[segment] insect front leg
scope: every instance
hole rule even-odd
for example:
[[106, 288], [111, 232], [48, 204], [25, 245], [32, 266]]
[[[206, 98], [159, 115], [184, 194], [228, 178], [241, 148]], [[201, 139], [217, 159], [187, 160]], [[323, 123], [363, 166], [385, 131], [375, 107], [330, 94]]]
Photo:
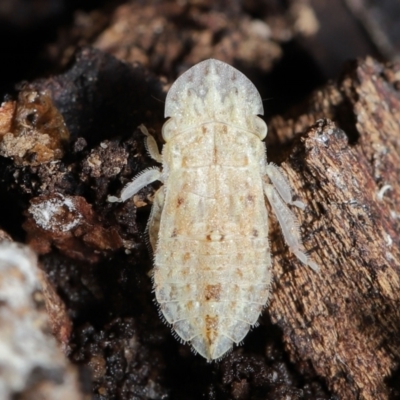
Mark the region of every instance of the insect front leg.
[[284, 238], [292, 253], [302, 262], [317, 272], [319, 271], [318, 265], [314, 262], [309, 260], [305, 252], [302, 242], [298, 222], [293, 214], [282, 199], [280, 195], [271, 184], [264, 182], [264, 191], [279, 222]]
[[154, 138], [148, 131], [146, 127], [142, 124], [138, 126], [138, 127], [142, 133], [146, 136], [145, 141], [145, 146], [148, 153], [151, 158], [159, 163], [162, 163], [162, 157], [161, 153], [160, 153], [156, 142]]
[[125, 201], [137, 193], [143, 188], [148, 185], [158, 180], [162, 182], [162, 172], [157, 168], [149, 168], [136, 175], [132, 181], [125, 186], [121, 192], [121, 196], [119, 198], [114, 196], [109, 196], [107, 200], [110, 202], [123, 202]]
[[[108, 196], [108, 202], [123, 202], [125, 201], [137, 193], [143, 188], [148, 185], [157, 180], [162, 181], [162, 173], [157, 167], [153, 167], [143, 171], [134, 177], [132, 181], [125, 186], [122, 191], [120, 198], [113, 196]], [[159, 151], [154, 137], [150, 134], [145, 126], [142, 124], [138, 127], [146, 137], [145, 142], [145, 146], [148, 152], [149, 156], [159, 163], [162, 163], [162, 156]]]

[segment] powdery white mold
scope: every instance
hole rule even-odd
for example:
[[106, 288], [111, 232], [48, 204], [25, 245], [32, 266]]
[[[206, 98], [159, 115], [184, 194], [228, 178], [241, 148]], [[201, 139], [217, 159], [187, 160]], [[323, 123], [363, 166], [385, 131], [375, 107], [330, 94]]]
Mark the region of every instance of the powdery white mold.
[[263, 114], [262, 100], [255, 86], [240, 71], [220, 61], [211, 59], [197, 64], [182, 75], [171, 87], [166, 99], [165, 116], [171, 118], [164, 124], [162, 133], [166, 143], [160, 156], [153, 137], [141, 126], [150, 155], [163, 166], [162, 171], [156, 168], [145, 170], [123, 189], [120, 198], [112, 197], [109, 201], [124, 201], [152, 182], [160, 179], [164, 184], [156, 194], [148, 226], [149, 239], [155, 256], [153, 276], [155, 295], [163, 317], [171, 325], [176, 335], [209, 361], [220, 358], [230, 350], [234, 343], [240, 343], [257, 320], [269, 297], [271, 278], [271, 257], [268, 239], [268, 217], [264, 195], [268, 199], [279, 222], [290, 250], [305, 264], [317, 272], [318, 266], [307, 258], [302, 243], [297, 221], [286, 204], [294, 205], [304, 209], [303, 202], [292, 201], [291, 187], [277, 165], [267, 164], [265, 143], [261, 142], [267, 135], [267, 125], [257, 114]]
[[[28, 211], [33, 217], [37, 225], [41, 227], [42, 229], [55, 232], [68, 232], [77, 226], [82, 221], [82, 215], [77, 210], [73, 199], [69, 196], [65, 196], [59, 193], [55, 193], [53, 197], [43, 201], [43, 202], [31, 205]], [[73, 218], [64, 218], [72, 214]]]

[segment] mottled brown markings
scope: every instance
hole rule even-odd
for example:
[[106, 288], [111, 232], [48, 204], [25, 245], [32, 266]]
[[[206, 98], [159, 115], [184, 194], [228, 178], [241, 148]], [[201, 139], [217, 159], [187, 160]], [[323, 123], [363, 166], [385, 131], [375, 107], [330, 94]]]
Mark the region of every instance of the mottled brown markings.
[[240, 295], [240, 293], [241, 289], [239, 285], [235, 284], [236, 285], [233, 285], [232, 291], [232, 295], [235, 296]]
[[218, 328], [218, 318], [217, 316], [211, 317], [210, 315], [206, 315], [205, 320], [205, 327], [206, 329], [205, 333], [205, 337], [209, 344], [211, 345], [215, 340], [217, 336]]
[[255, 198], [254, 195], [250, 194], [249, 194], [246, 199], [247, 199], [248, 202], [253, 203]]
[[241, 269], [237, 268], [235, 271], [237, 276], [241, 278], [243, 278], [243, 273]]
[[212, 300], [216, 301], [220, 300], [221, 294], [221, 288], [222, 290], [221, 284], [217, 284], [213, 285], [206, 285], [204, 292], [204, 297], [206, 301]]
[[184, 277], [188, 276], [190, 272], [190, 268], [183, 268], [182, 267], [181, 272], [182, 277]]
[[207, 331], [209, 331], [216, 330], [218, 326], [218, 316], [215, 316], [211, 317], [210, 315], [206, 315], [205, 320], [205, 326]]
[[186, 307], [189, 309], [187, 310], [192, 310], [194, 307], [193, 301], [188, 301]]
[[[213, 235], [209, 234], [207, 235], [206, 236], [206, 241], [217, 241], [215, 239], [213, 240], [212, 236]], [[220, 235], [218, 239], [219, 242], [220, 240], [220, 242], [224, 240], [225, 239], [225, 235]]]
[[180, 207], [184, 202], [184, 198], [180, 197], [178, 197], [177, 202], [177, 207]]
[[178, 236], [177, 235], [177, 230], [178, 229], [174, 228], [171, 234], [171, 238]]

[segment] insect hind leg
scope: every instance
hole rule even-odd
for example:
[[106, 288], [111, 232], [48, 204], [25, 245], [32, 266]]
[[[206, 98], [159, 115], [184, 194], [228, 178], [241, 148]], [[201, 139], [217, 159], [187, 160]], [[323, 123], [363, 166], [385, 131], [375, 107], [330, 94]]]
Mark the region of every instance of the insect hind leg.
[[279, 222], [284, 238], [292, 253], [302, 262], [317, 272], [320, 270], [316, 263], [308, 259], [302, 243], [298, 222], [293, 214], [282, 199], [277, 190], [270, 184], [264, 182], [264, 192]]
[[266, 173], [275, 188], [281, 197], [287, 204], [294, 205], [303, 210], [305, 209], [305, 204], [300, 201], [293, 201], [291, 188], [286, 178], [283, 174], [280, 168], [276, 165], [272, 163], [268, 163], [266, 167]]

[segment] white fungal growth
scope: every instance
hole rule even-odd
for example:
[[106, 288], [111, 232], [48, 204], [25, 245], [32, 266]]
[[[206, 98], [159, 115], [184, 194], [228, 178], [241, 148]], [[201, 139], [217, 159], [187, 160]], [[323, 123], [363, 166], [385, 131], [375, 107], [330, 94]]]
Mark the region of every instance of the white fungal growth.
[[306, 208], [302, 202], [293, 200], [290, 186], [279, 168], [272, 164], [267, 164], [265, 145], [262, 141], [267, 135], [267, 125], [257, 114], [263, 114], [262, 100], [256, 88], [242, 73], [223, 62], [211, 59], [197, 64], [181, 76], [172, 86], [166, 98], [165, 116], [170, 118], [164, 125], [162, 132], [165, 142], [161, 158], [154, 143], [148, 141], [149, 133], [141, 128], [147, 139], [147, 148], [154, 159], [162, 162], [162, 171], [151, 169], [136, 177], [121, 193], [120, 201], [127, 199], [147, 184], [160, 179], [164, 184], [156, 194], [148, 226], [149, 238], [156, 259], [153, 274], [155, 295], [163, 317], [171, 325], [176, 335], [209, 361], [221, 358], [236, 344], [240, 343], [257, 321], [268, 300], [271, 280], [271, 257], [268, 238], [268, 216], [265, 200], [266, 195], [282, 228], [286, 243], [299, 260], [317, 272], [318, 266], [308, 259], [302, 244], [298, 224], [288, 205]]
[[59, 193], [57, 193], [39, 203], [32, 204], [28, 210], [33, 217], [37, 225], [45, 230], [52, 231], [67, 232], [77, 226], [83, 217], [76, 209], [73, 199], [72, 199]]

